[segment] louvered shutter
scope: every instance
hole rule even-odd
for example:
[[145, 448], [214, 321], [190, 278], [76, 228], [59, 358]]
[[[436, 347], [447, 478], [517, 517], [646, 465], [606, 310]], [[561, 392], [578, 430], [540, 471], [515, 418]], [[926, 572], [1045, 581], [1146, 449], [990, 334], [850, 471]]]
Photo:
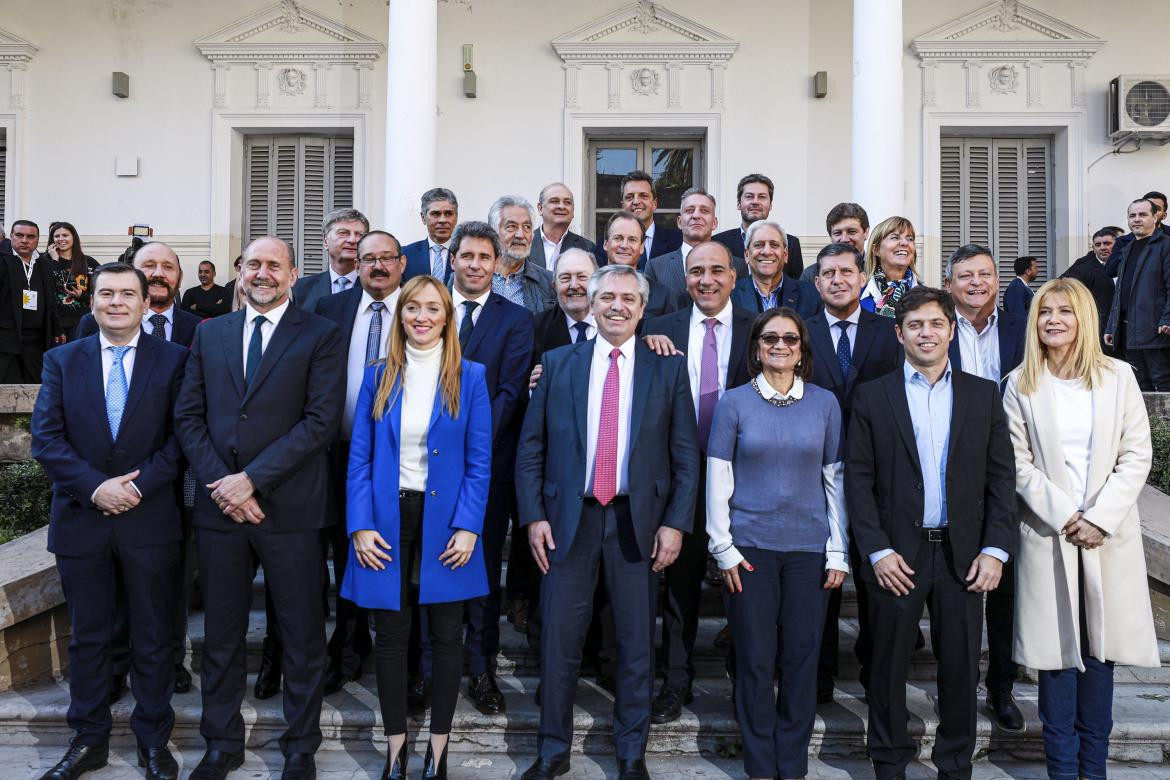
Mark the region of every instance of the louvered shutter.
[[6, 131], [0, 128], [0, 225], [7, 225], [5, 210], [6, 190], [7, 156], [6, 135]]
[[994, 236], [991, 247], [998, 265], [1001, 293], [1014, 277], [1014, 260], [1020, 256], [1021, 236], [1025, 228], [1020, 185], [1022, 161], [1021, 148], [1018, 141], [997, 139], [994, 144], [996, 162], [994, 194], [996, 216]]
[[245, 244], [258, 237], [268, 234], [271, 210], [270, 200], [271, 194], [270, 179], [272, 146], [271, 139], [251, 139], [245, 147], [245, 168], [246, 174], [244, 191], [245, 214], [243, 227]]
[[965, 156], [967, 190], [964, 197], [967, 217], [965, 234], [961, 243], [976, 243], [986, 245], [991, 244], [992, 216], [992, 187], [991, 162], [992, 149], [990, 143], [967, 143]]
[[333, 177], [332, 184], [332, 209], [345, 208], [351, 208], [353, 203], [354, 153], [352, 140], [341, 138], [331, 139], [333, 151], [333, 163], [331, 168]]
[[941, 220], [940, 231], [943, 262], [960, 246], [963, 233], [962, 175], [963, 149], [961, 142], [951, 139], [943, 139], [940, 160], [941, 188]]
[[308, 138], [303, 140], [303, 181], [301, 202], [302, 216], [299, 233], [301, 240], [301, 274], [316, 274], [325, 269], [325, 261], [322, 240], [322, 225], [326, 211], [326, 193], [328, 182], [326, 167], [328, 155], [328, 138]]
[[1026, 171], [1026, 241], [1024, 254], [1038, 257], [1039, 275], [1033, 284], [1042, 284], [1050, 278], [1050, 264], [1052, 257], [1051, 213], [1052, 203], [1052, 145], [1045, 140], [1026, 140], [1024, 144]]

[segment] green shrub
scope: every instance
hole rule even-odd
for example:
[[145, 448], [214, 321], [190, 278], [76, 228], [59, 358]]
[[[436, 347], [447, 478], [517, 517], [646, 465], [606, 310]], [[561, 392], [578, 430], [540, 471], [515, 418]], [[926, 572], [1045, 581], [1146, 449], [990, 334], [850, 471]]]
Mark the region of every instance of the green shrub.
[[0, 467], [0, 543], [9, 541], [46, 525], [49, 517], [51, 490], [51, 482], [37, 462], [31, 459]]
[[1151, 416], [1150, 421], [1153, 457], [1151, 470], [1147, 482], [1162, 491], [1170, 493], [1170, 420], [1157, 416]]

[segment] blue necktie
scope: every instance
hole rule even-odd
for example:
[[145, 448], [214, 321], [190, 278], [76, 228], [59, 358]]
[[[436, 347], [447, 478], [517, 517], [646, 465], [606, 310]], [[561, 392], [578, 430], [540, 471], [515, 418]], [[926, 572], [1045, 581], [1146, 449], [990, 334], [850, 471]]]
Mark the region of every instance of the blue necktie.
[[250, 338], [245, 371], [245, 390], [249, 387], [256, 374], [262, 355], [263, 348], [262, 333], [262, 325], [268, 321], [262, 315], [256, 317], [253, 321], [253, 332]]
[[839, 321], [834, 325], [840, 329], [840, 336], [837, 345], [836, 355], [841, 369], [844, 381], [848, 382], [852, 365], [850, 343], [848, 335], [848, 321]]
[[107, 414], [112, 438], [116, 440], [118, 435], [128, 396], [128, 384], [123, 363], [123, 358], [130, 348], [129, 346], [109, 346], [113, 356], [113, 360], [106, 388], [106, 400]]
[[574, 324], [574, 328], [577, 334], [574, 343], [579, 343], [587, 340], [587, 335], [588, 323], [584, 321], [581, 321]]
[[462, 304], [465, 310], [459, 330], [458, 337], [461, 349], [466, 350], [471, 334], [474, 325], [472, 315], [474, 311], [479, 304], [475, 301], [465, 300]]
[[444, 279], [444, 268], [443, 247], [440, 245], [433, 245], [432, 251], [431, 275], [440, 279]]
[[365, 360], [368, 365], [378, 360], [380, 353], [382, 321], [381, 311], [385, 308], [385, 303], [376, 300], [369, 305], [372, 312], [367, 338]]
[[151, 335], [166, 340], [166, 335], [165, 327], [167, 323], [167, 319], [165, 315], [161, 314], [152, 314], [149, 318], [152, 328]]

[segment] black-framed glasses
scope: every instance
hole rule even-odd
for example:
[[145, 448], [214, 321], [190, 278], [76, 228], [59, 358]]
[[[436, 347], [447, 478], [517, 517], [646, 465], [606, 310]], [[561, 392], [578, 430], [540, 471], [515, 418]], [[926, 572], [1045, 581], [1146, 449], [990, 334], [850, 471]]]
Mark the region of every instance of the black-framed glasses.
[[396, 254], [392, 256], [386, 256], [378, 258], [374, 257], [364, 257], [359, 259], [359, 264], [365, 267], [371, 267], [379, 264], [385, 266], [389, 266], [397, 263], [402, 256], [401, 254]]
[[796, 334], [788, 333], [782, 335], [773, 333], [763, 333], [757, 339], [766, 346], [771, 347], [782, 341], [786, 346], [791, 347], [798, 346], [801, 342], [800, 336]]

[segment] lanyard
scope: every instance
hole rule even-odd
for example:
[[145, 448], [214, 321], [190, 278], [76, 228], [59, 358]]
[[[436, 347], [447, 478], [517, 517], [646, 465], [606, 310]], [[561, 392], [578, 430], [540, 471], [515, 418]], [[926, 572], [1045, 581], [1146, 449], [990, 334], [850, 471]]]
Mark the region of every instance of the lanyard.
[[26, 277], [26, 289], [31, 289], [31, 280], [37, 257], [33, 256], [27, 266], [22, 259], [21, 263]]

